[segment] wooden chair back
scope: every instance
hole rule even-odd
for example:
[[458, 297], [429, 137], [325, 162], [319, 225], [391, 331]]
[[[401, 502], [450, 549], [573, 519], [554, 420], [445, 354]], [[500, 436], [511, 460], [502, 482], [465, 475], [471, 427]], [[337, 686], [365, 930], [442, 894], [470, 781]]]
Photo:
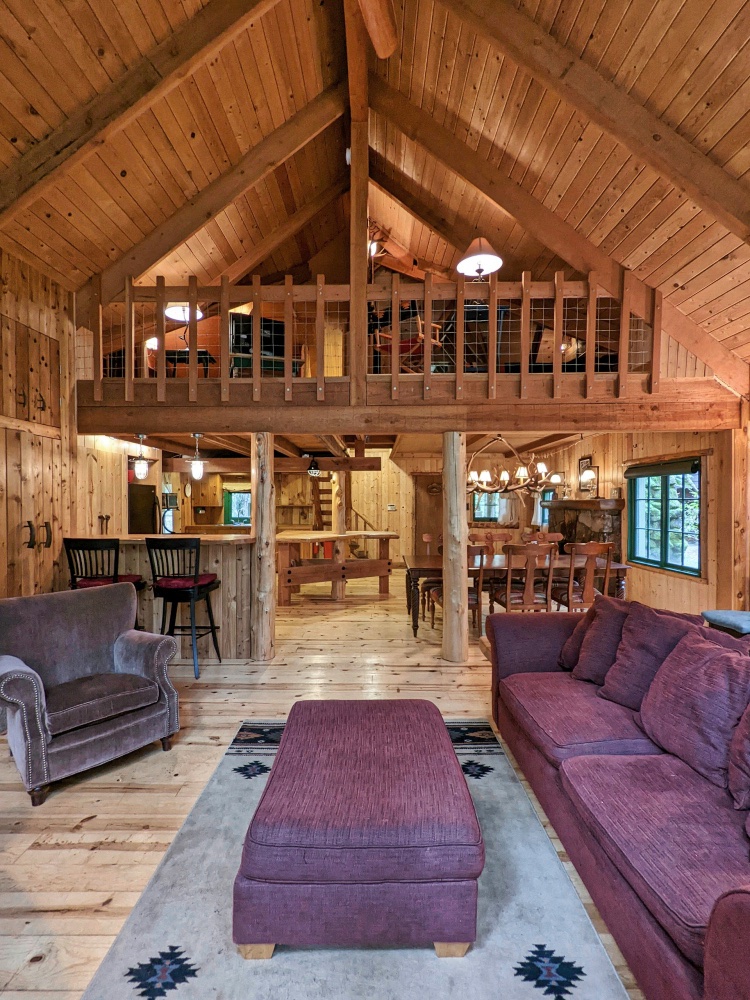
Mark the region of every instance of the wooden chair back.
[[513, 537], [512, 532], [506, 531], [491, 531], [476, 531], [469, 533], [468, 538], [469, 543], [477, 545], [484, 545], [488, 550], [488, 554], [493, 556], [502, 550], [502, 545], [512, 541]]
[[71, 589], [78, 589], [78, 581], [83, 578], [118, 581], [119, 555], [119, 540], [114, 538], [87, 539], [83, 538], [64, 538], [64, 544], [70, 572]]
[[559, 532], [552, 532], [524, 530], [521, 535], [522, 542], [553, 543], [558, 543], [564, 540], [564, 535]]
[[476, 617], [480, 636], [482, 632], [482, 600], [484, 584], [484, 573], [486, 560], [488, 553], [488, 549], [486, 545], [479, 545], [469, 544], [467, 547], [467, 560], [470, 567], [478, 559], [478, 572], [476, 577], [471, 577], [471, 584], [469, 588], [469, 593], [476, 595], [476, 607], [477, 605]]
[[[581, 543], [577, 542], [564, 545], [564, 551], [570, 554], [570, 565], [567, 592], [567, 607], [585, 610], [593, 604], [596, 593], [595, 583], [598, 576], [603, 578], [600, 593], [608, 594], [613, 547], [613, 543], [601, 543], [595, 542]], [[576, 560], [584, 557], [583, 565], [576, 567]], [[598, 565], [600, 559], [604, 560], [603, 568]]]
[[[553, 543], [528, 542], [504, 545], [503, 550], [507, 558], [507, 567], [505, 587], [505, 606], [507, 611], [532, 611], [541, 610], [552, 611], [552, 594], [553, 572], [557, 555], [557, 545]], [[524, 564], [516, 568], [513, 564], [522, 560]], [[542, 582], [542, 591], [537, 586], [538, 580]], [[544, 601], [540, 601], [540, 594], [544, 594]]]
[[163, 578], [193, 578], [196, 586], [200, 572], [200, 552], [201, 542], [199, 537], [189, 538], [147, 538], [146, 542], [154, 583]]

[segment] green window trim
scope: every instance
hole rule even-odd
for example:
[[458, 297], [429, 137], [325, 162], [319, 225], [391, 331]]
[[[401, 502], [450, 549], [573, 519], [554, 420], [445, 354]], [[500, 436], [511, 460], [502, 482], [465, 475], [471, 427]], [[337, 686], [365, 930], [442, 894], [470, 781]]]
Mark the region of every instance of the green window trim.
[[689, 458], [669, 463], [629, 467], [625, 474], [628, 486], [628, 562], [699, 578], [702, 574], [701, 558], [704, 505], [702, 472], [700, 458]]

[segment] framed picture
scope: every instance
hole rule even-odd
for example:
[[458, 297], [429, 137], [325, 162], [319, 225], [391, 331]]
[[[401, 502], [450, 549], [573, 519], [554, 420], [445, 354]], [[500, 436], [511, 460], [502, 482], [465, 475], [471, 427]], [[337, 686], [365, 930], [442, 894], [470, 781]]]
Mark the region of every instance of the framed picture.
[[586, 469], [591, 468], [593, 463], [591, 455], [579, 457], [578, 464], [578, 469], [579, 489], [582, 489], [581, 478], [582, 474]]
[[622, 499], [622, 490], [620, 487], [610, 488], [610, 499]]

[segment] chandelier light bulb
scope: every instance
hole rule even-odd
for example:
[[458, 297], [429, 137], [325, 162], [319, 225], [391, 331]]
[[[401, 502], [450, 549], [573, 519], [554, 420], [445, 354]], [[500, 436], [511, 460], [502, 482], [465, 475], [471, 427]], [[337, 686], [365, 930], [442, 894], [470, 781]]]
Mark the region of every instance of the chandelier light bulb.
[[479, 475], [477, 471], [475, 470], [471, 470], [469, 474], [469, 477], [472, 482], [478, 482], [479, 480]]
[[515, 473], [515, 478], [519, 480], [519, 481], [523, 481], [529, 478], [528, 469], [526, 466], [519, 466]]
[[501, 473], [499, 478], [502, 483], [508, 483], [510, 479], [510, 475], [507, 470], [503, 469]]
[[485, 469], [480, 472], [479, 477], [479, 483], [490, 483], [492, 478], [490, 471]]

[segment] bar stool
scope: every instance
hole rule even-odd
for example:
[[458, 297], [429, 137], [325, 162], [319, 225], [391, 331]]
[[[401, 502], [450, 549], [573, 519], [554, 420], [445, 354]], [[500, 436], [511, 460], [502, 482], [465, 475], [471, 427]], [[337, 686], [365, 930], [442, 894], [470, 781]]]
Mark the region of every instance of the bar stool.
[[[119, 574], [119, 539], [104, 537], [95, 539], [81, 538], [65, 538], [64, 542], [69, 568], [71, 589], [90, 589], [110, 585], [114, 583], [132, 583], [138, 594], [146, 588], [146, 582], [140, 574]], [[137, 614], [134, 628], [140, 629]]]
[[[165, 633], [168, 605], [170, 609], [168, 634], [173, 636], [177, 633], [191, 633], [194, 672], [195, 678], [199, 677], [197, 639], [211, 634], [216, 655], [221, 663], [217, 632], [209, 594], [221, 585], [215, 573], [200, 573], [200, 538], [190, 538], [147, 538], [146, 542], [152, 571], [154, 597], [163, 599], [161, 634]], [[190, 604], [190, 625], [176, 625], [177, 608], [180, 603]], [[196, 621], [196, 603], [205, 600], [209, 623], [207, 627], [198, 627]]]

